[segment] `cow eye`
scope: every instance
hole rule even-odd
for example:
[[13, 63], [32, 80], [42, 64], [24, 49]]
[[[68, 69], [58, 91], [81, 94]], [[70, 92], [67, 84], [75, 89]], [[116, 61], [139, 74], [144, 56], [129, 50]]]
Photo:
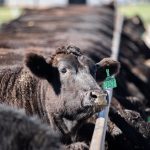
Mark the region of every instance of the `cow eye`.
[[67, 72], [67, 69], [66, 68], [62, 68], [60, 71], [62, 72], [60, 73], [64, 73], [63, 74]]

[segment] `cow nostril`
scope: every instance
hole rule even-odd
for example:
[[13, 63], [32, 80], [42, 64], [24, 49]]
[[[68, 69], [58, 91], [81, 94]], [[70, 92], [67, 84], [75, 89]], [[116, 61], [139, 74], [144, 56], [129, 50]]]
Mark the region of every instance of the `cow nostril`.
[[92, 98], [96, 99], [97, 97], [96, 93], [95, 92], [91, 92], [90, 94], [91, 98]]

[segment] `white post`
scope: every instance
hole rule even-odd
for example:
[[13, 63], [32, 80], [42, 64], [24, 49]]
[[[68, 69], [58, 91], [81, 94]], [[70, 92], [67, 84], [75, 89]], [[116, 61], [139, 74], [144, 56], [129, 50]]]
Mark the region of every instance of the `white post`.
[[[107, 123], [109, 110], [112, 97], [113, 91], [112, 89], [109, 89], [107, 90], [108, 94], [109, 103], [108, 105], [103, 111], [99, 113], [99, 117], [96, 121], [95, 127], [91, 143], [90, 148], [90, 150], [104, 150], [105, 142], [105, 138], [107, 127]], [[112, 46], [112, 53], [111, 58], [117, 60], [119, 51], [120, 41], [122, 30], [123, 22], [123, 18], [120, 14], [119, 16], [118, 10], [116, 10], [116, 14], [115, 27], [113, 35]]]

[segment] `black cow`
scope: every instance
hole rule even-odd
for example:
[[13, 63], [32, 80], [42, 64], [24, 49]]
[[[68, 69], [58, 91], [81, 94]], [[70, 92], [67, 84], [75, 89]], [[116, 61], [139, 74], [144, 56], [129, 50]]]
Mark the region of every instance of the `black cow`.
[[1, 104], [0, 107], [0, 149], [3, 150], [50, 150], [50, 149], [55, 150], [61, 150], [65, 148], [66, 147], [63, 147], [61, 143], [58, 135], [50, 128], [46, 125], [42, 124], [36, 117], [29, 117], [25, 115], [24, 111], [20, 110], [13, 109], [7, 106]]
[[[1, 101], [10, 105], [15, 105], [19, 107], [24, 108], [28, 114], [38, 114], [43, 120], [48, 122], [55, 130], [59, 131], [65, 144], [69, 144], [74, 141], [73, 137], [72, 132], [73, 127], [79, 126], [82, 121], [91, 116], [95, 113], [102, 110], [107, 104], [106, 98], [107, 94], [103, 91], [97, 83], [96, 80], [101, 83], [105, 79], [106, 75], [105, 69], [110, 68], [110, 74], [116, 74], [120, 67], [118, 62], [108, 58], [103, 59], [100, 63], [96, 64], [89, 58], [81, 53], [79, 48], [73, 46], [69, 46], [60, 48], [50, 59], [46, 61], [44, 57], [36, 54], [31, 53], [27, 55], [25, 63], [27, 67], [17, 67], [9, 69], [2, 69], [0, 73], [0, 78], [1, 86], [0, 97]], [[68, 126], [65, 120], [74, 121], [74, 123]], [[80, 142], [79, 147], [82, 147]]]

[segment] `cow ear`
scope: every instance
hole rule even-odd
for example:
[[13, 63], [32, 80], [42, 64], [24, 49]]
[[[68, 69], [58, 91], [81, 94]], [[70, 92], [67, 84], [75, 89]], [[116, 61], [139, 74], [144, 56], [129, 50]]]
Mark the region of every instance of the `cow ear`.
[[119, 62], [114, 60], [110, 58], [106, 58], [102, 59], [99, 63], [96, 64], [97, 70], [96, 75], [96, 79], [98, 82], [102, 82], [107, 77], [106, 73], [106, 69], [109, 69], [110, 75], [115, 75], [119, 73], [120, 68], [120, 64]]
[[52, 74], [52, 68], [54, 68], [50, 65], [52, 64], [48, 64], [43, 56], [35, 54], [36, 53], [30, 53], [26, 55], [25, 63], [26, 65], [32, 73], [38, 77], [42, 78], [46, 78], [51, 72]]

